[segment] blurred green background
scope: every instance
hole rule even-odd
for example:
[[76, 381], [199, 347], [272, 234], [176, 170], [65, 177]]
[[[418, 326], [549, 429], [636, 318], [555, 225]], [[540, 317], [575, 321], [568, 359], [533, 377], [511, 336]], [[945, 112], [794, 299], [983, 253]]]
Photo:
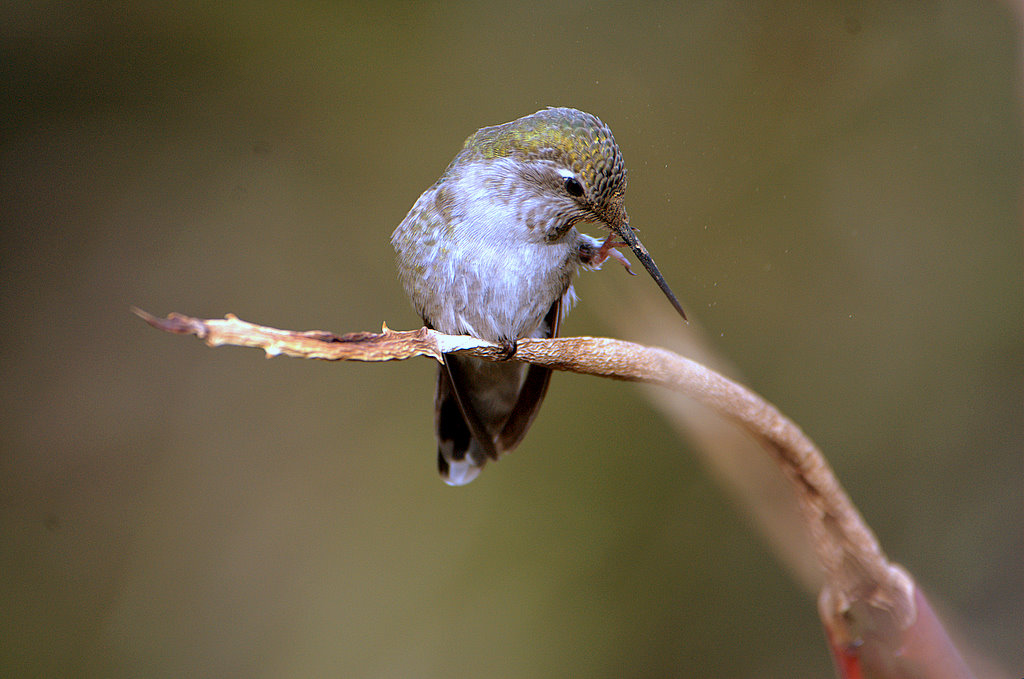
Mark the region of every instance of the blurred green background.
[[[778, 2], [450, 4], [382, 3], [5, 3], [0, 11], [0, 214], [3, 220], [0, 505], [0, 674], [7, 676], [511, 677], [822, 676], [832, 671], [813, 601], [776, 563], [750, 526], [635, 386], [557, 374], [542, 413], [522, 447], [465, 489], [449, 489], [436, 477], [431, 402], [435, 367], [429, 360], [377, 365], [265, 360], [253, 350], [219, 349], [149, 330], [127, 308], [218, 317], [227, 312], [278, 327], [348, 331], [419, 327], [395, 276], [389, 234], [472, 131], [556, 104], [599, 114], [614, 130], [630, 169], [629, 214], [693, 319], [754, 387], [797, 421], [821, 446], [891, 556], [912, 570], [959, 633], [1013, 674], [1023, 665], [1022, 348], [1020, 19], [1009, 4], [962, 2]], [[564, 334], [611, 334], [600, 298], [654, 285], [613, 267], [579, 281], [580, 303], [564, 326]]]

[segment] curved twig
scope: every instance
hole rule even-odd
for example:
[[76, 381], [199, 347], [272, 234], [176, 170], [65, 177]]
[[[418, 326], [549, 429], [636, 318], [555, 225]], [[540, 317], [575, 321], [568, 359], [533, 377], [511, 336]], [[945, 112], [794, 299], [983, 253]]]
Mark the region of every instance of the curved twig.
[[565, 371], [658, 385], [683, 393], [739, 424], [764, 445], [793, 486], [826, 582], [819, 597], [819, 609], [842, 675], [853, 677], [867, 671], [879, 676], [971, 676], [908, 572], [887, 560], [877, 540], [841, 486], [821, 452], [794, 422], [753, 391], [698, 363], [666, 350], [610, 338], [578, 337], [520, 340], [511, 359], [503, 348], [475, 338], [447, 335], [425, 328], [414, 331], [392, 331], [385, 325], [380, 333], [335, 334], [324, 331], [293, 332], [250, 324], [230, 314], [224, 319], [203, 320], [174, 313], [162, 319], [133, 308], [149, 325], [168, 332], [195, 335], [211, 346], [231, 345], [263, 348], [269, 358], [277, 355], [328, 360], [388, 361], [428, 355], [442, 362], [444, 353], [461, 352], [487, 360], [518, 360]]

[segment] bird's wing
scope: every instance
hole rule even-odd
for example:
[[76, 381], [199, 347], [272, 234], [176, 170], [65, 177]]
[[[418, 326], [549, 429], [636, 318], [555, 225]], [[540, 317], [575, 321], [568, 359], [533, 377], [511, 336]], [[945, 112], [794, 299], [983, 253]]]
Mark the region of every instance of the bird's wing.
[[[539, 410], [547, 391], [552, 373], [551, 369], [530, 364], [517, 400], [506, 423], [499, 434], [498, 441], [503, 453], [512, 450], [519, 444], [531, 425]], [[556, 337], [559, 331], [562, 313], [562, 297], [560, 296], [552, 305], [545, 319], [545, 331], [542, 336], [546, 338]]]

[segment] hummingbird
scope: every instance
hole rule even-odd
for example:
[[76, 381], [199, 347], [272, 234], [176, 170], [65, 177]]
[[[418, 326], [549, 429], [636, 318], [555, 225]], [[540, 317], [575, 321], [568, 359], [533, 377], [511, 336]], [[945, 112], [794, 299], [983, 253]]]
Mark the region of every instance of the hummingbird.
[[[510, 358], [519, 339], [557, 337], [562, 316], [576, 299], [572, 283], [580, 270], [596, 270], [611, 257], [632, 273], [628, 260], [616, 248], [629, 247], [685, 321], [684, 311], [630, 224], [624, 205], [627, 170], [610, 128], [594, 115], [570, 108], [548, 108], [507, 123], [482, 128], [470, 136], [437, 181], [421, 195], [392, 235], [400, 281], [426, 326], [447, 334], [464, 334], [501, 345]], [[435, 427], [440, 475], [448, 485], [464, 485], [476, 478], [486, 462], [514, 449], [526, 434], [547, 391], [551, 373], [548, 368], [511, 361], [492, 362], [448, 353], [439, 367], [435, 395]], [[577, 231], [577, 224], [594, 223], [610, 230], [604, 241]]]

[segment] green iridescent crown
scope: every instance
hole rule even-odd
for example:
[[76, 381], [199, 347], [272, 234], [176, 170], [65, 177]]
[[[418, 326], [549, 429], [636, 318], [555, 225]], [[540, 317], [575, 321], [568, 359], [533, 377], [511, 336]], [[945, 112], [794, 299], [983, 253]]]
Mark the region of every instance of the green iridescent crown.
[[540, 159], [551, 160], [571, 169], [598, 195], [623, 194], [627, 182], [624, 161], [610, 129], [596, 116], [571, 108], [549, 108], [504, 124], [482, 128], [468, 138], [456, 159], [457, 162], [510, 157], [528, 161]]

